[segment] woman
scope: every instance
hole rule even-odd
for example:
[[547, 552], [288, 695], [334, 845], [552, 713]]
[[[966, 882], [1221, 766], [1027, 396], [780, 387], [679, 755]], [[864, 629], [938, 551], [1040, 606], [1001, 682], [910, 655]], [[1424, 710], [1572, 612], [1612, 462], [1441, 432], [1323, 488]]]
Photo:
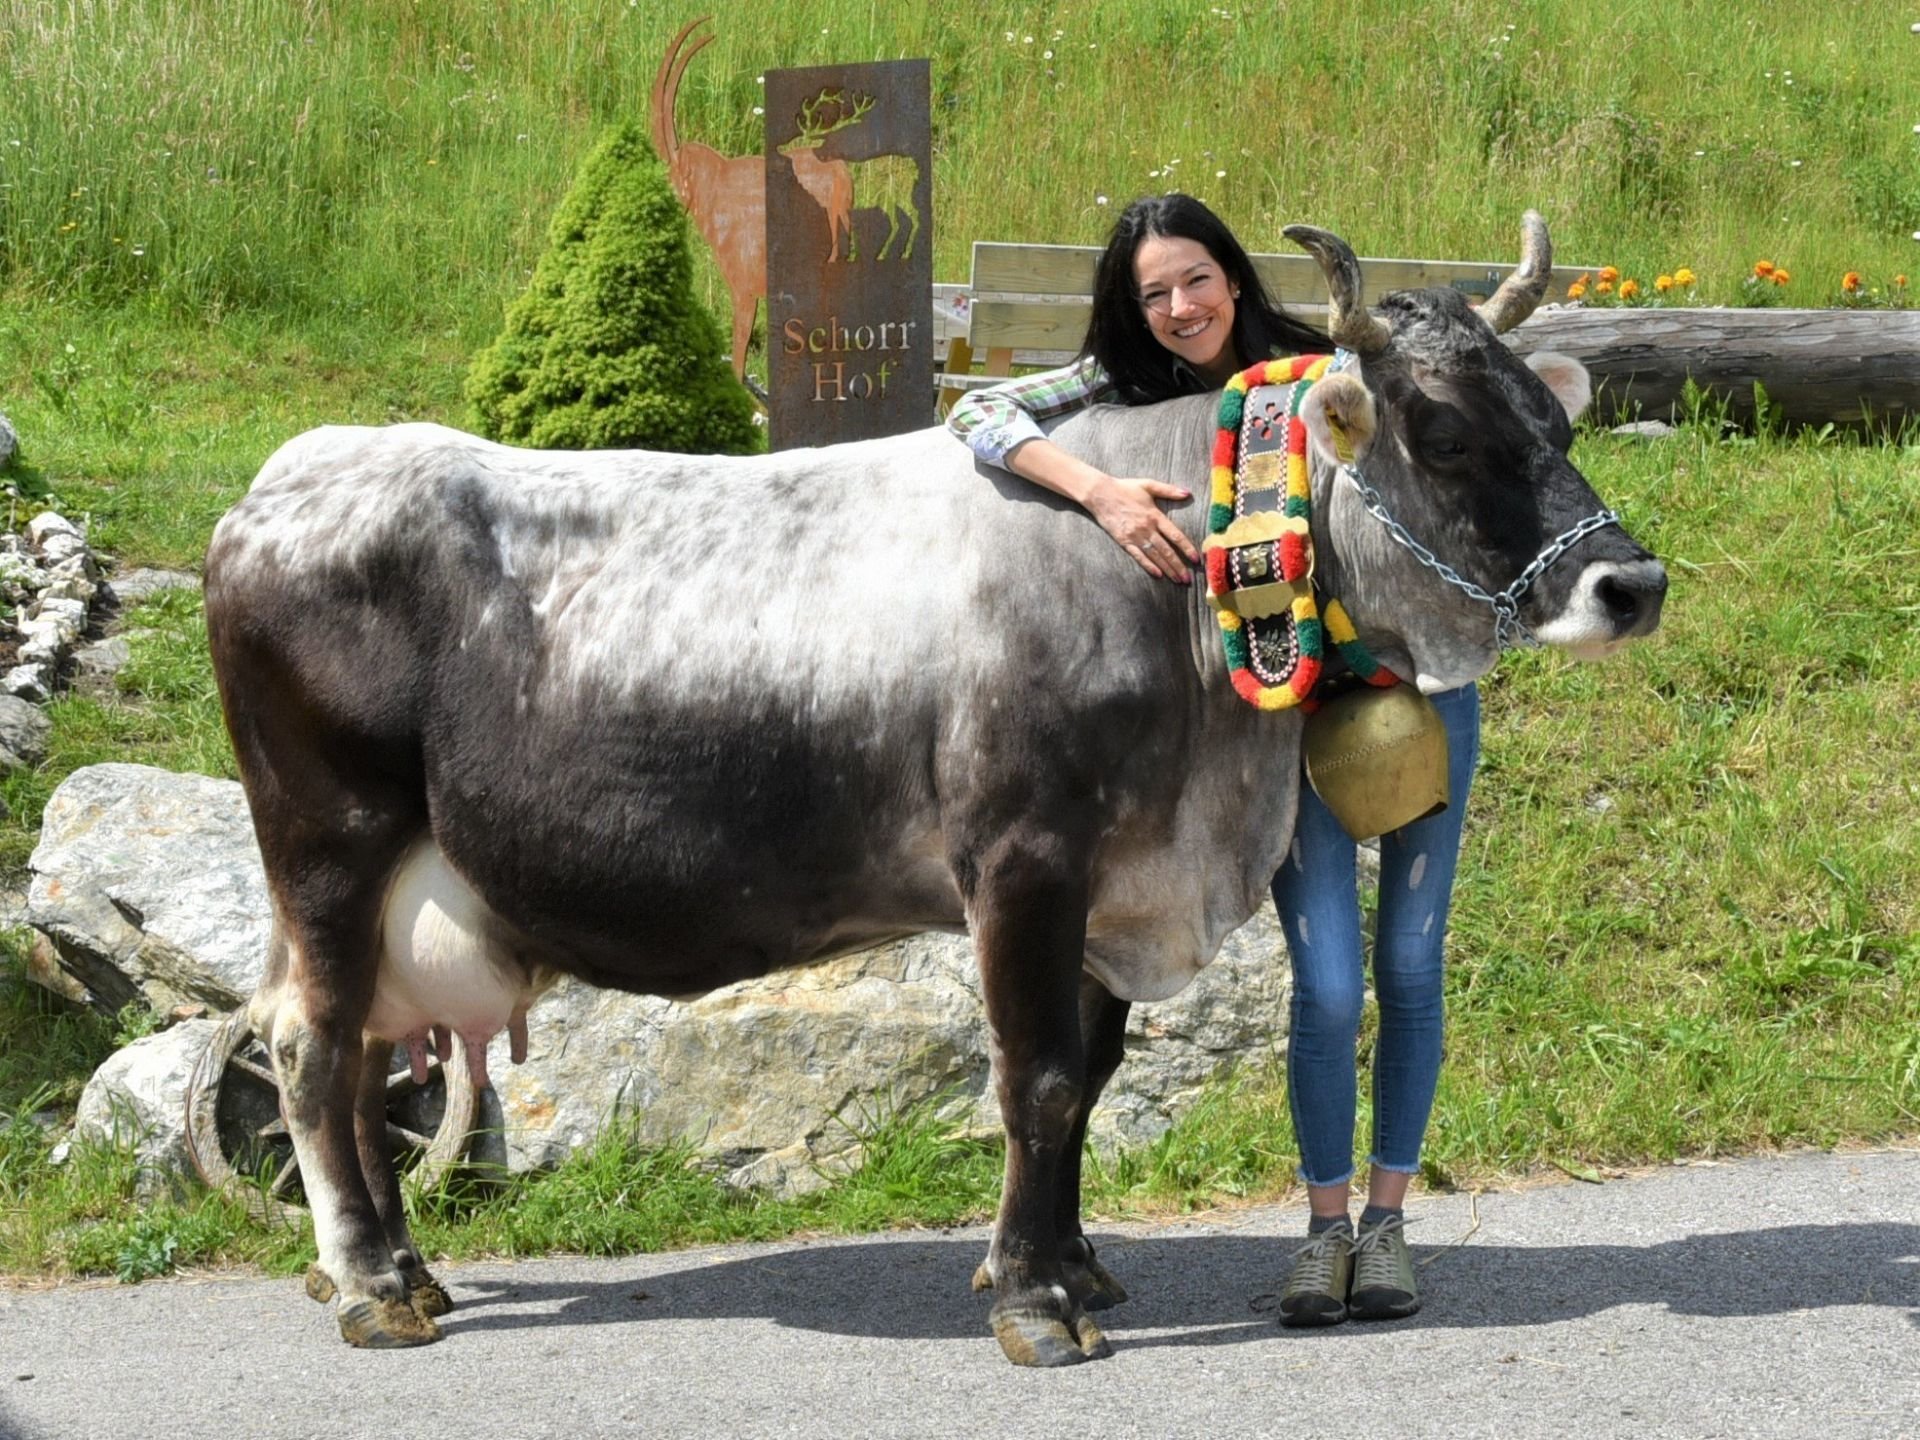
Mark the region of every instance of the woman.
[[[1295, 839], [1272, 887], [1295, 969], [1287, 1072], [1289, 1097], [1311, 1209], [1308, 1241], [1298, 1252], [1279, 1308], [1284, 1325], [1325, 1325], [1349, 1318], [1400, 1318], [1418, 1309], [1418, 1293], [1404, 1232], [1403, 1206], [1431, 1109], [1442, 1053], [1442, 946], [1469, 782], [1477, 759], [1478, 698], [1471, 685], [1433, 698], [1448, 731], [1452, 797], [1446, 811], [1383, 837], [1374, 969], [1381, 1020], [1374, 1067], [1374, 1124], [1366, 1205], [1356, 1230], [1350, 1215], [1356, 1095], [1355, 1053], [1364, 987], [1363, 939], [1356, 887], [1356, 846], [1303, 779]], [[1168, 195], [1137, 200], [1121, 213], [1096, 269], [1092, 314], [1082, 354], [1066, 367], [971, 392], [954, 406], [948, 425], [980, 457], [1080, 504], [1150, 577], [1188, 584], [1200, 553], [1158, 503], [1191, 499], [1189, 491], [1156, 480], [1110, 476], [1046, 440], [1039, 423], [1094, 403], [1144, 404], [1220, 389], [1235, 372], [1276, 354], [1326, 351], [1329, 341], [1273, 304], [1243, 247], [1207, 206], [1187, 196]]]

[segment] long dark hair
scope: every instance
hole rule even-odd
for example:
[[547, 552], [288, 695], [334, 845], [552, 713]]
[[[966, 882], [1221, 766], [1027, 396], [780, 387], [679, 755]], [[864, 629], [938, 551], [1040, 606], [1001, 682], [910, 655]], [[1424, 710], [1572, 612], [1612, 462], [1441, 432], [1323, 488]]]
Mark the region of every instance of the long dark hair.
[[1210, 387], [1153, 336], [1138, 298], [1134, 262], [1139, 246], [1151, 236], [1185, 239], [1201, 243], [1220, 267], [1231, 290], [1237, 291], [1231, 343], [1241, 368], [1280, 353], [1326, 352], [1332, 347], [1328, 337], [1285, 312], [1267, 293], [1246, 251], [1223, 221], [1199, 200], [1178, 193], [1136, 199], [1120, 213], [1096, 269], [1091, 316], [1082, 352], [1100, 363], [1127, 404], [1153, 403]]

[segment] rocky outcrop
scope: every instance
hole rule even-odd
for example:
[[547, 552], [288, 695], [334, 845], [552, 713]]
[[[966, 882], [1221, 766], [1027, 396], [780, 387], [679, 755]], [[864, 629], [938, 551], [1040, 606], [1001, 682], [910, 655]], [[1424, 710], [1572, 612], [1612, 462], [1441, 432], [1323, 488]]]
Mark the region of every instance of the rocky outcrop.
[[55, 513], [46, 511], [30, 520], [24, 535], [0, 535], [0, 590], [15, 610], [17, 638], [14, 660], [0, 679], [0, 691], [32, 702], [49, 700], [72, 649], [90, 625], [90, 608], [100, 588], [101, 573], [88, 549], [83, 529]]
[[51, 939], [61, 965], [110, 1013], [136, 1000], [163, 1016], [179, 1005], [198, 1002], [220, 1012], [237, 1007], [252, 991], [264, 967], [269, 921], [267, 890], [243, 794], [237, 783], [141, 766], [112, 764], [75, 770], [56, 790], [46, 808], [39, 845], [31, 856], [27, 922]]
[[95, 1073], [82, 1094], [75, 1119], [74, 1138], [132, 1147], [139, 1161], [139, 1191], [143, 1195], [162, 1193], [192, 1172], [185, 1137], [185, 1095], [188, 1078], [218, 1025], [214, 1020], [187, 1020], [167, 1030], [138, 1039], [109, 1057]]

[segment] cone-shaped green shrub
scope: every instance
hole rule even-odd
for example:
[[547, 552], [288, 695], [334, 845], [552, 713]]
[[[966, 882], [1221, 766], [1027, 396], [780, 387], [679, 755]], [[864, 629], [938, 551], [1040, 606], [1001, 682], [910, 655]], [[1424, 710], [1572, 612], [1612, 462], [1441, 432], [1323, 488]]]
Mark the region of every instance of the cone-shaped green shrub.
[[763, 448], [763, 431], [753, 423], [753, 402], [732, 373], [719, 327], [692, 292], [687, 217], [637, 125], [618, 125], [593, 148], [553, 219], [548, 244], [528, 290], [508, 307], [504, 332], [473, 363], [464, 386], [481, 434], [513, 444], [559, 449], [640, 448], [697, 453], [745, 453]]

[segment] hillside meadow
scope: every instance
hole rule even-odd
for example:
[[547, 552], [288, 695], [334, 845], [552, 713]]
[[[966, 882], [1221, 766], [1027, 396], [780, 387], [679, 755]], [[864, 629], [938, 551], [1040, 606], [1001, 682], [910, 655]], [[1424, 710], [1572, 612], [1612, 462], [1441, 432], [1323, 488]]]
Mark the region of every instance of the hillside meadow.
[[[1796, 1144], [1874, 1143], [1920, 1131], [1920, 817], [1911, 717], [1920, 712], [1920, 438], [1727, 432], [1709, 404], [1661, 443], [1585, 433], [1575, 457], [1673, 575], [1662, 634], [1603, 667], [1515, 655], [1486, 683], [1486, 735], [1450, 944], [1449, 1045], [1425, 1183], [1470, 1186], [1555, 1167], [1596, 1179], [1624, 1166]], [[1255, 248], [1278, 249], [1281, 224], [1304, 219], [1342, 232], [1362, 254], [1506, 260], [1526, 206], [1547, 214], [1561, 260], [1617, 266], [1650, 303], [1902, 304], [1920, 251], [1920, 16], [1887, 2], [1763, 8], [1701, 3], [1324, 3], [882, 7], [830, 0], [721, 18], [681, 89], [680, 132], [734, 154], [760, 146], [759, 77], [768, 66], [926, 55], [933, 57], [936, 277], [964, 280], [973, 238], [1093, 243], [1132, 195], [1178, 187], [1214, 203]], [[123, 563], [197, 567], [212, 525], [280, 441], [321, 421], [464, 420], [459, 379], [533, 266], [551, 210], [600, 127], [643, 110], [666, 39], [700, 8], [621, 0], [561, 4], [0, 0], [0, 402], [25, 442], [6, 479], [13, 524], [48, 502], [90, 520], [95, 547]], [[875, 1120], [864, 1175], [801, 1203], [723, 1193], [677, 1154], [641, 1151], [620, 1137], [503, 1197], [472, 1186], [421, 1199], [424, 1242], [440, 1254], [606, 1251], [706, 1239], [965, 1218], [992, 1204], [998, 1156], [913, 1114]], [[25, 984], [17, 934], [1, 974], [0, 1272], [145, 1274], [225, 1258], [297, 1266], [308, 1243], [201, 1196], [136, 1210], [125, 1156], [83, 1148], [59, 1167], [33, 1111], [62, 1116], [97, 1060], [146, 1022], [71, 1015]], [[175, 592], [133, 611], [134, 659], [115, 696], [58, 698], [49, 760], [1, 781], [0, 866], [19, 885], [47, 795], [76, 766], [117, 758], [231, 775], [195, 598]], [[1099, 1214], [1140, 1213], [1285, 1192], [1294, 1151], [1277, 1067], [1258, 1055], [1159, 1145], [1100, 1161], [1089, 1188]], [[1661, 297], [1655, 276], [1693, 271], [1690, 294]], [[1762, 258], [1791, 278], [1754, 284]]]

